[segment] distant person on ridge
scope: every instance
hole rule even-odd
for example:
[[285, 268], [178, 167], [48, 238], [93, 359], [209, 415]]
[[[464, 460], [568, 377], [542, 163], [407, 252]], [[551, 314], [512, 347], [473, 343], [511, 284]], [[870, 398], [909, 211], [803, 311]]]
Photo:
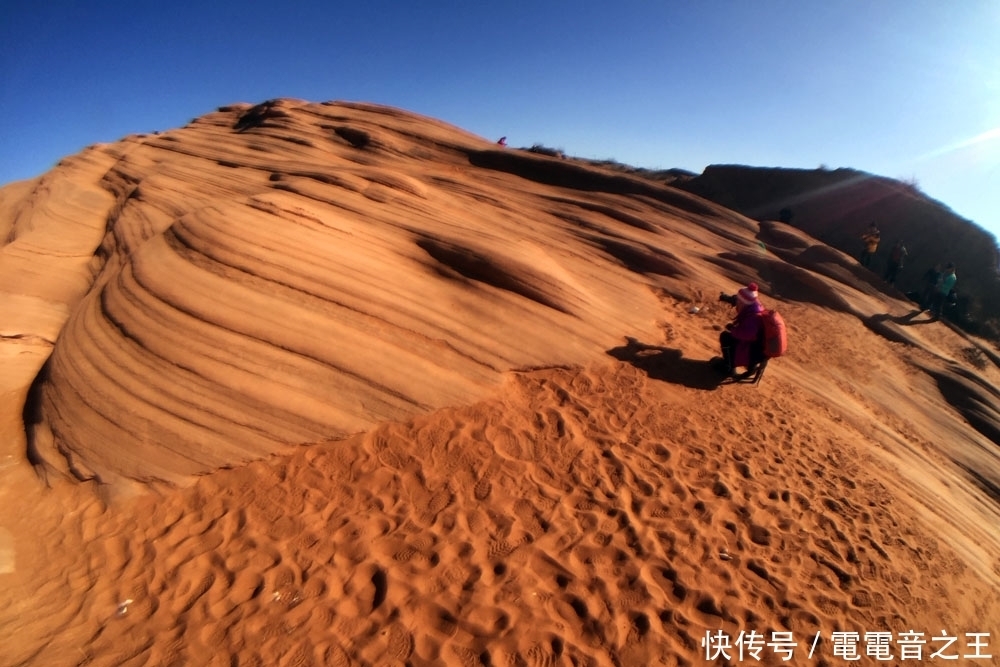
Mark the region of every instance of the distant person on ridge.
[[877, 251], [880, 240], [880, 231], [875, 223], [871, 223], [867, 231], [861, 237], [865, 246], [860, 258], [861, 265], [867, 268], [870, 267], [871, 260]]
[[502, 136], [497, 142], [497, 144], [501, 146], [506, 147], [507, 143], [507, 139], [506, 136]]
[[936, 320], [941, 317], [945, 303], [948, 301], [957, 281], [955, 265], [952, 263], [948, 263], [941, 278], [936, 287], [933, 296], [931, 306], [932, 315]]
[[901, 240], [898, 240], [895, 244], [890, 252], [890, 256], [887, 262], [887, 266], [884, 278], [889, 285], [894, 285], [898, 272], [903, 266], [904, 259], [908, 254], [906, 249]]
[[[763, 359], [763, 326], [761, 315], [764, 309], [758, 298], [758, 284], [750, 283], [733, 295], [720, 294], [719, 300], [729, 303], [737, 308], [737, 314], [720, 335], [720, 346], [723, 359], [718, 368], [727, 375], [743, 379], [749, 377]], [[736, 375], [737, 367], [747, 367], [746, 372], [741, 375]]]

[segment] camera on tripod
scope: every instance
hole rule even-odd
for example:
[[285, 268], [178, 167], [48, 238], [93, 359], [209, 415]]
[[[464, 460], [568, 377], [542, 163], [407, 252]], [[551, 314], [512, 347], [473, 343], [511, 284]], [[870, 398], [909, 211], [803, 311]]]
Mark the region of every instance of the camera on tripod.
[[720, 293], [718, 301], [725, 302], [735, 307], [736, 305], [736, 295], [728, 295], [724, 293]]

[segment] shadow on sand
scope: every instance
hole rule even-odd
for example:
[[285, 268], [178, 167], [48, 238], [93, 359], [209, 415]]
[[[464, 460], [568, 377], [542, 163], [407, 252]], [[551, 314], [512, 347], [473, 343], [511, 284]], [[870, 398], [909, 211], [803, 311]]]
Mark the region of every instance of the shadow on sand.
[[697, 389], [710, 390], [732, 381], [719, 372], [707, 361], [684, 359], [681, 350], [665, 347], [645, 344], [631, 337], [626, 337], [626, 345], [610, 349], [606, 353], [619, 360], [627, 362], [646, 373], [651, 379], [664, 381]]
[[[906, 326], [935, 323], [940, 321], [940, 318], [934, 316], [930, 310], [912, 309], [908, 314], [900, 316], [892, 316], [888, 314], [877, 315], [872, 317], [872, 321], [890, 321], [900, 325]], [[926, 316], [919, 319], [914, 319], [922, 314]]]

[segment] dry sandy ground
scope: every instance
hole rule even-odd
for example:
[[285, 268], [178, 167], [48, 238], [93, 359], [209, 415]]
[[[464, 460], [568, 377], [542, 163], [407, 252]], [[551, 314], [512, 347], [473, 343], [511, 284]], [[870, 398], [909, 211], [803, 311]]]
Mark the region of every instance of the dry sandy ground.
[[[758, 662], [734, 644], [741, 631], [763, 637], [760, 664], [841, 664], [852, 648], [864, 664], [917, 664], [904, 632], [922, 633], [924, 663], [1000, 664], [1000, 460], [997, 449], [1000, 359], [995, 349], [917, 313], [852, 260], [785, 226], [751, 221], [684, 193], [594, 168], [499, 147], [435, 121], [379, 106], [290, 102], [224, 108], [176, 131], [90, 148], [39, 179], [0, 188], [0, 352], [3, 366], [0, 429], [0, 665], [722, 665], [718, 640], [728, 636], [730, 664]], [[753, 278], [790, 325], [790, 354], [772, 363], [759, 385], [722, 383], [707, 364], [730, 309], [715, 298]], [[892, 633], [880, 662], [873, 632]], [[774, 642], [797, 643], [788, 663]], [[841, 632], [858, 632], [858, 643], [837, 642]]]

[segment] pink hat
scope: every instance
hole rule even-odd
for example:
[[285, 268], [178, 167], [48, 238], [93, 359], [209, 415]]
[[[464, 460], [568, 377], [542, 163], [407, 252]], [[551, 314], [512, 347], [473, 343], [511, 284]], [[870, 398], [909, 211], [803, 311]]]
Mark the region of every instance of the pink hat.
[[744, 307], [758, 300], [758, 285], [755, 283], [751, 283], [746, 287], [740, 289], [736, 295], [737, 307], [742, 309]]

